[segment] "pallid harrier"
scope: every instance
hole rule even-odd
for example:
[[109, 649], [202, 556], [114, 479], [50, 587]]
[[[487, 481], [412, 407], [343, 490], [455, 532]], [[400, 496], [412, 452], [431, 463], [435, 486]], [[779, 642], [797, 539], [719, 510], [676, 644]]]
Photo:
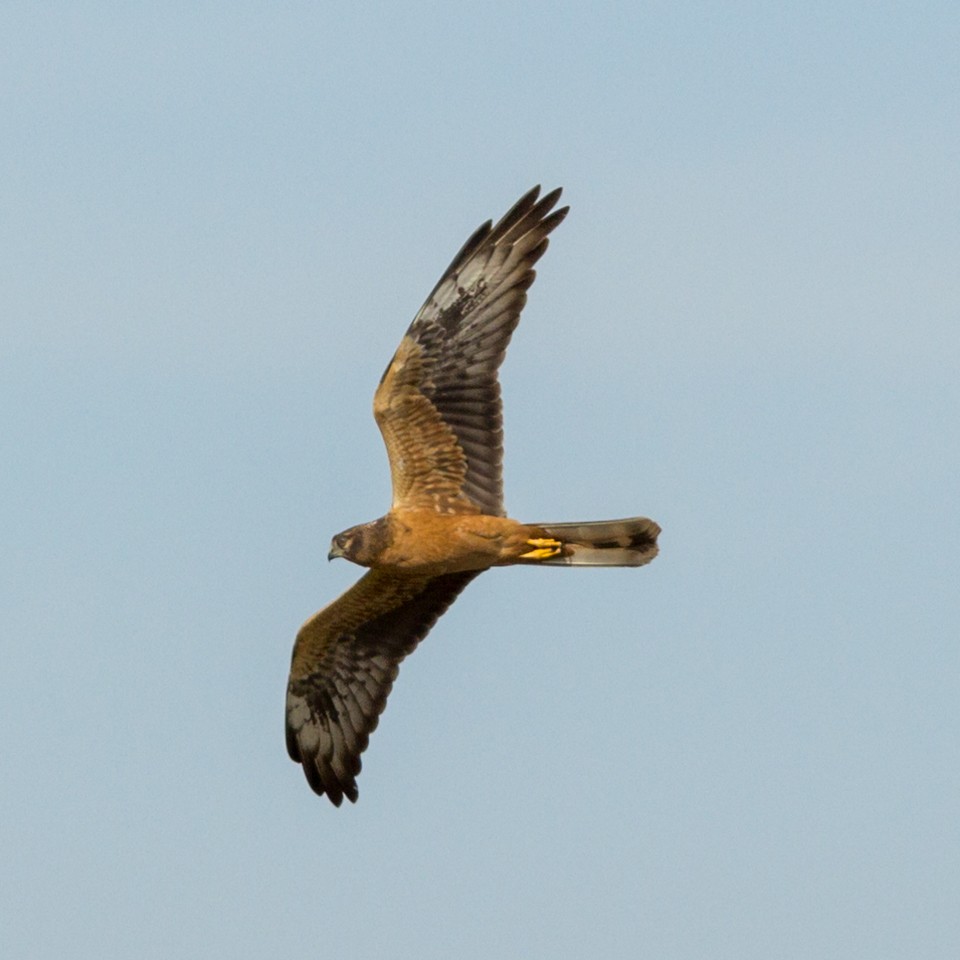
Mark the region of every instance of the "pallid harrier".
[[418, 313], [382, 377], [374, 398], [374, 414], [387, 448], [392, 480], [392, 506], [386, 516], [335, 535], [328, 558], [344, 557], [370, 569], [352, 588], [305, 623], [295, 640], [286, 703], [286, 742], [291, 759], [301, 764], [311, 788], [339, 806], [345, 796], [355, 803], [361, 759], [402, 662], [471, 580], [489, 567], [516, 564], [548, 565], [641, 566], [656, 556], [659, 525], [645, 518], [583, 523], [524, 524], [505, 516], [502, 492], [502, 412], [497, 372], [535, 276], [534, 265], [548, 247], [548, 235], [565, 217], [568, 207], [552, 211], [562, 191], [558, 189], [539, 199], [539, 186], [529, 192], [493, 227], [489, 220], [468, 239]]

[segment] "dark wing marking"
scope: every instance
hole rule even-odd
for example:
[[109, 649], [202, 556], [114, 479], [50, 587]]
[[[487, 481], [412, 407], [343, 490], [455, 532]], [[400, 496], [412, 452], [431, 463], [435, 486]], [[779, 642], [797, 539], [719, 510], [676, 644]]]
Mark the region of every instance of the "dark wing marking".
[[339, 806], [345, 796], [355, 803], [358, 796], [356, 778], [361, 768], [360, 757], [377, 725], [402, 660], [410, 653], [479, 570], [426, 578], [398, 577], [372, 569], [342, 596], [308, 620], [299, 631], [294, 648], [286, 704], [286, 735], [288, 751], [294, 761], [301, 763], [310, 786]]
[[497, 372], [535, 276], [534, 265], [547, 249], [549, 233], [565, 218], [567, 207], [551, 212], [562, 192], [558, 188], [540, 199], [538, 186], [523, 196], [495, 226], [488, 221], [471, 236], [443, 275], [414, 320], [380, 382], [373, 408], [390, 456], [395, 508], [432, 505], [449, 512], [480, 512], [503, 516], [502, 475], [502, 409]]

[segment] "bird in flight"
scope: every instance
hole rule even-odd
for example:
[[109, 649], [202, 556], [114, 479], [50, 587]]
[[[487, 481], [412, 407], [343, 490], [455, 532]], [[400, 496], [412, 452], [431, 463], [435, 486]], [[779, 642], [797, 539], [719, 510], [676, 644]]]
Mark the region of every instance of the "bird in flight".
[[296, 637], [286, 698], [286, 739], [289, 756], [301, 765], [312, 789], [339, 807], [345, 797], [356, 803], [360, 758], [383, 711], [400, 665], [471, 580], [490, 567], [520, 564], [543, 566], [641, 566], [656, 557], [659, 526], [647, 518], [575, 523], [521, 523], [505, 515], [502, 486], [502, 414], [498, 370], [536, 274], [533, 267], [548, 247], [548, 235], [561, 223], [570, 208], [554, 209], [562, 191], [558, 188], [542, 197], [538, 186], [523, 196], [496, 225], [486, 221], [465, 243], [419, 311], [382, 376], [374, 398], [374, 415], [387, 448], [392, 482], [392, 505], [385, 517], [347, 529], [333, 538], [328, 558], [343, 557], [369, 569], [356, 584], [306, 622]]

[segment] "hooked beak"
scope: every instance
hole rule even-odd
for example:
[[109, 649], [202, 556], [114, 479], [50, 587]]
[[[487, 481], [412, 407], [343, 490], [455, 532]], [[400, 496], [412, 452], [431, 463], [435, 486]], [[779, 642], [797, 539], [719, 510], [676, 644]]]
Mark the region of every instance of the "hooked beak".
[[328, 561], [329, 561], [335, 558], [342, 558], [344, 555], [342, 547], [341, 547], [335, 543], [331, 545], [331, 548], [328, 554]]

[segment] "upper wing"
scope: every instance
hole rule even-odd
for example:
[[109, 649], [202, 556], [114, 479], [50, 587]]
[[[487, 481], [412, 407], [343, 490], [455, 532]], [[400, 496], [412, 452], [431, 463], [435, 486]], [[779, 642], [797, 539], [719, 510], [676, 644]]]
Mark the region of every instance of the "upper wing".
[[503, 516], [502, 477], [502, 412], [497, 372], [535, 276], [534, 265], [548, 247], [547, 236], [566, 216], [567, 207], [551, 212], [562, 192], [558, 188], [540, 199], [538, 186], [523, 196], [495, 227], [488, 221], [469, 238], [419, 311], [382, 378], [374, 399], [374, 413], [387, 447], [392, 476], [394, 508], [423, 506], [449, 512], [477, 512]]
[[339, 807], [344, 796], [355, 802], [358, 796], [356, 778], [361, 768], [360, 756], [378, 722], [402, 659], [409, 654], [478, 571], [450, 574], [432, 578], [397, 577], [372, 569], [342, 596], [308, 620], [299, 631], [293, 652], [286, 704], [286, 737], [289, 756], [302, 765], [311, 787]]

